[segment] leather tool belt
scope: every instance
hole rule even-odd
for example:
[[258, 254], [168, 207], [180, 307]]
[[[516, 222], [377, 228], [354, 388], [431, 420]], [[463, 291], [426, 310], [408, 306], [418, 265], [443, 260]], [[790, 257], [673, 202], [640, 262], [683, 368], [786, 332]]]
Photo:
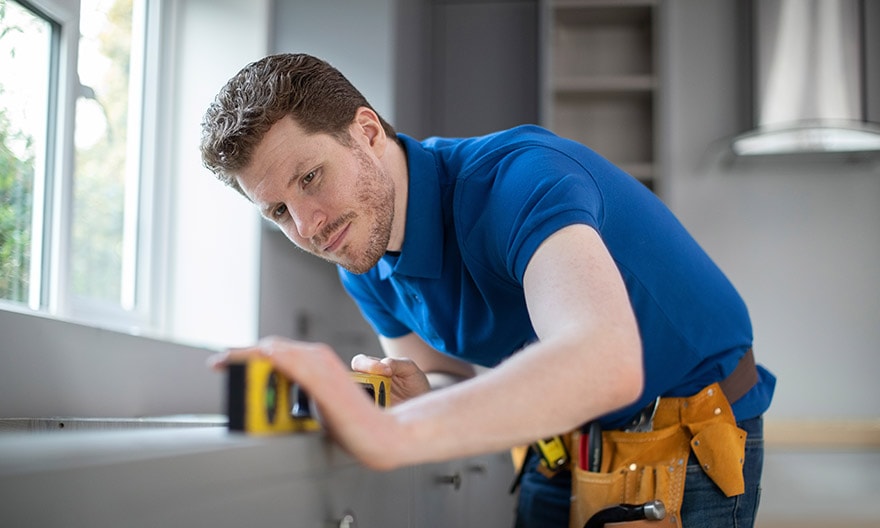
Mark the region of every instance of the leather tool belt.
[[[730, 404], [744, 395], [758, 381], [753, 352], [749, 350], [731, 375], [721, 382], [711, 384], [693, 396], [677, 398], [661, 398], [651, 410], [653, 417], [652, 428], [646, 432], [611, 430], [601, 432], [601, 462], [596, 472], [586, 470], [580, 460], [580, 449], [572, 449], [572, 499], [570, 528], [580, 528], [599, 511], [617, 504], [640, 504], [659, 499], [665, 507], [666, 515], [661, 521], [650, 521], [653, 526], [681, 526], [680, 517], [688, 457], [692, 450], [706, 473], [729, 498], [744, 492], [743, 468], [746, 433], [737, 426]], [[582, 431], [574, 431], [570, 446], [580, 446]]]

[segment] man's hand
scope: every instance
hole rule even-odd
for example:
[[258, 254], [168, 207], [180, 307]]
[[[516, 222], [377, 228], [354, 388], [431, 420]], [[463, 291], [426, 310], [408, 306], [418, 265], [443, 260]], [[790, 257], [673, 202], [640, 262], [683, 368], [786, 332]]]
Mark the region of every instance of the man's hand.
[[331, 374], [339, 371], [341, 367], [341, 362], [333, 349], [324, 343], [296, 341], [273, 336], [261, 339], [257, 344], [249, 347], [231, 348], [208, 358], [208, 365], [217, 370], [222, 370], [232, 363], [252, 358], [265, 358], [270, 360], [275, 368], [283, 375], [289, 379], [298, 381], [304, 385], [315, 383]]
[[382, 359], [360, 354], [352, 358], [351, 365], [352, 369], [356, 371], [387, 376], [391, 377], [391, 404], [394, 405], [430, 391], [431, 387], [427, 376], [416, 364], [413, 360], [405, 358], [393, 358], [387, 357]]
[[[395, 419], [364, 396], [362, 388], [352, 382], [349, 370], [330, 345], [290, 340], [278, 337], [269, 337], [261, 340], [254, 346], [227, 350], [209, 358], [208, 365], [220, 371], [233, 363], [255, 357], [268, 359], [279, 373], [302, 387], [312, 398], [319, 409], [323, 425], [330, 435], [346, 450], [366, 465], [375, 469], [392, 469], [401, 463], [395, 459], [399, 451], [395, 443], [401, 438]], [[407, 379], [424, 375], [413, 365], [411, 369], [418, 374], [403, 377]]]

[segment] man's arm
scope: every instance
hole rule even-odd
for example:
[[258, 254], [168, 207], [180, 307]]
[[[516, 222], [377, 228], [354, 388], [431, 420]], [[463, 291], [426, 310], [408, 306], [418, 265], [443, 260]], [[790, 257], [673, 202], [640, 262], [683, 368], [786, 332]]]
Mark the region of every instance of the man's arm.
[[564, 432], [635, 401], [643, 389], [642, 351], [638, 328], [622, 278], [598, 233], [586, 225], [574, 225], [562, 229], [547, 239], [538, 249], [528, 265], [524, 279], [525, 294], [532, 322], [539, 339], [494, 369], [471, 380], [407, 401], [389, 411], [394, 418], [395, 446], [385, 460], [373, 460], [381, 466], [387, 462], [390, 466], [449, 459], [505, 449]]
[[347, 369], [328, 346], [271, 339], [253, 347], [232, 351], [216, 363], [222, 365], [237, 358], [258, 355], [268, 356], [279, 370], [292, 379], [300, 381], [320, 406], [325, 423], [339, 443], [367, 466], [382, 469], [445, 460], [498, 451], [564, 432], [635, 401], [643, 390], [642, 349], [637, 326], [623, 281], [598, 232], [586, 225], [574, 225], [559, 230], [539, 247], [526, 269], [524, 280], [526, 301], [539, 341], [520, 351], [491, 371], [440, 391], [432, 391], [384, 410], [372, 406], [348, 380]]

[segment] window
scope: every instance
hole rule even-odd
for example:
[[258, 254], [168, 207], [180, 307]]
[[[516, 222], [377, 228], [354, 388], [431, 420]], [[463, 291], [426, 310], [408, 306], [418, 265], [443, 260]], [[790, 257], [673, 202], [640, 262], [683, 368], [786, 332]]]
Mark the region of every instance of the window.
[[[151, 148], [142, 118], [149, 110], [144, 103], [157, 80], [145, 77], [147, 55], [158, 49], [158, 39], [148, 35], [148, 0], [0, 0], [0, 188], [0, 299], [68, 318], [114, 327], [151, 327], [153, 323], [147, 292], [150, 260], [146, 257], [150, 230], [138, 221], [142, 212], [150, 211], [151, 174], [141, 170], [143, 153]], [[72, 16], [56, 16], [61, 5]], [[65, 49], [75, 45], [77, 54]]]
[[52, 38], [55, 29], [49, 21], [26, 9], [17, 3], [0, 0], [0, 71], [4, 72], [0, 80], [0, 298], [37, 307], [40, 293], [38, 287], [41, 242], [40, 233], [42, 205], [40, 194], [45, 185], [47, 153], [46, 145], [50, 80], [49, 75], [53, 49]]
[[0, 174], [0, 320], [10, 311], [31, 312], [113, 330], [132, 331], [158, 338], [217, 346], [253, 341], [258, 333], [260, 219], [253, 207], [223, 186], [202, 166], [197, 147], [201, 116], [216, 91], [240, 66], [267, 53], [272, 0], [245, 2], [182, 2], [174, 0], [0, 0], [0, 105], [4, 122]]
[[133, 37], [133, 21], [141, 21], [143, 17], [134, 17], [133, 8], [143, 8], [131, 0], [81, 0], [80, 19], [80, 37], [77, 69], [80, 84], [75, 117], [75, 164], [71, 218], [70, 265], [70, 288], [74, 303], [101, 304], [131, 310], [135, 307], [136, 289], [134, 275], [136, 255], [136, 230], [140, 143], [141, 74], [143, 67], [141, 42]]

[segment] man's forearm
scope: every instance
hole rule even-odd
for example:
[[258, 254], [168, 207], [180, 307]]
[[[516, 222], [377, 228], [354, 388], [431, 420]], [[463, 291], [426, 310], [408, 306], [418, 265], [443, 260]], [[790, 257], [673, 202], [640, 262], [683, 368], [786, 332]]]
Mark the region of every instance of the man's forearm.
[[470, 378], [470, 376], [463, 376], [461, 375], [443, 372], [430, 372], [426, 374], [430, 385], [433, 390], [445, 388]]

